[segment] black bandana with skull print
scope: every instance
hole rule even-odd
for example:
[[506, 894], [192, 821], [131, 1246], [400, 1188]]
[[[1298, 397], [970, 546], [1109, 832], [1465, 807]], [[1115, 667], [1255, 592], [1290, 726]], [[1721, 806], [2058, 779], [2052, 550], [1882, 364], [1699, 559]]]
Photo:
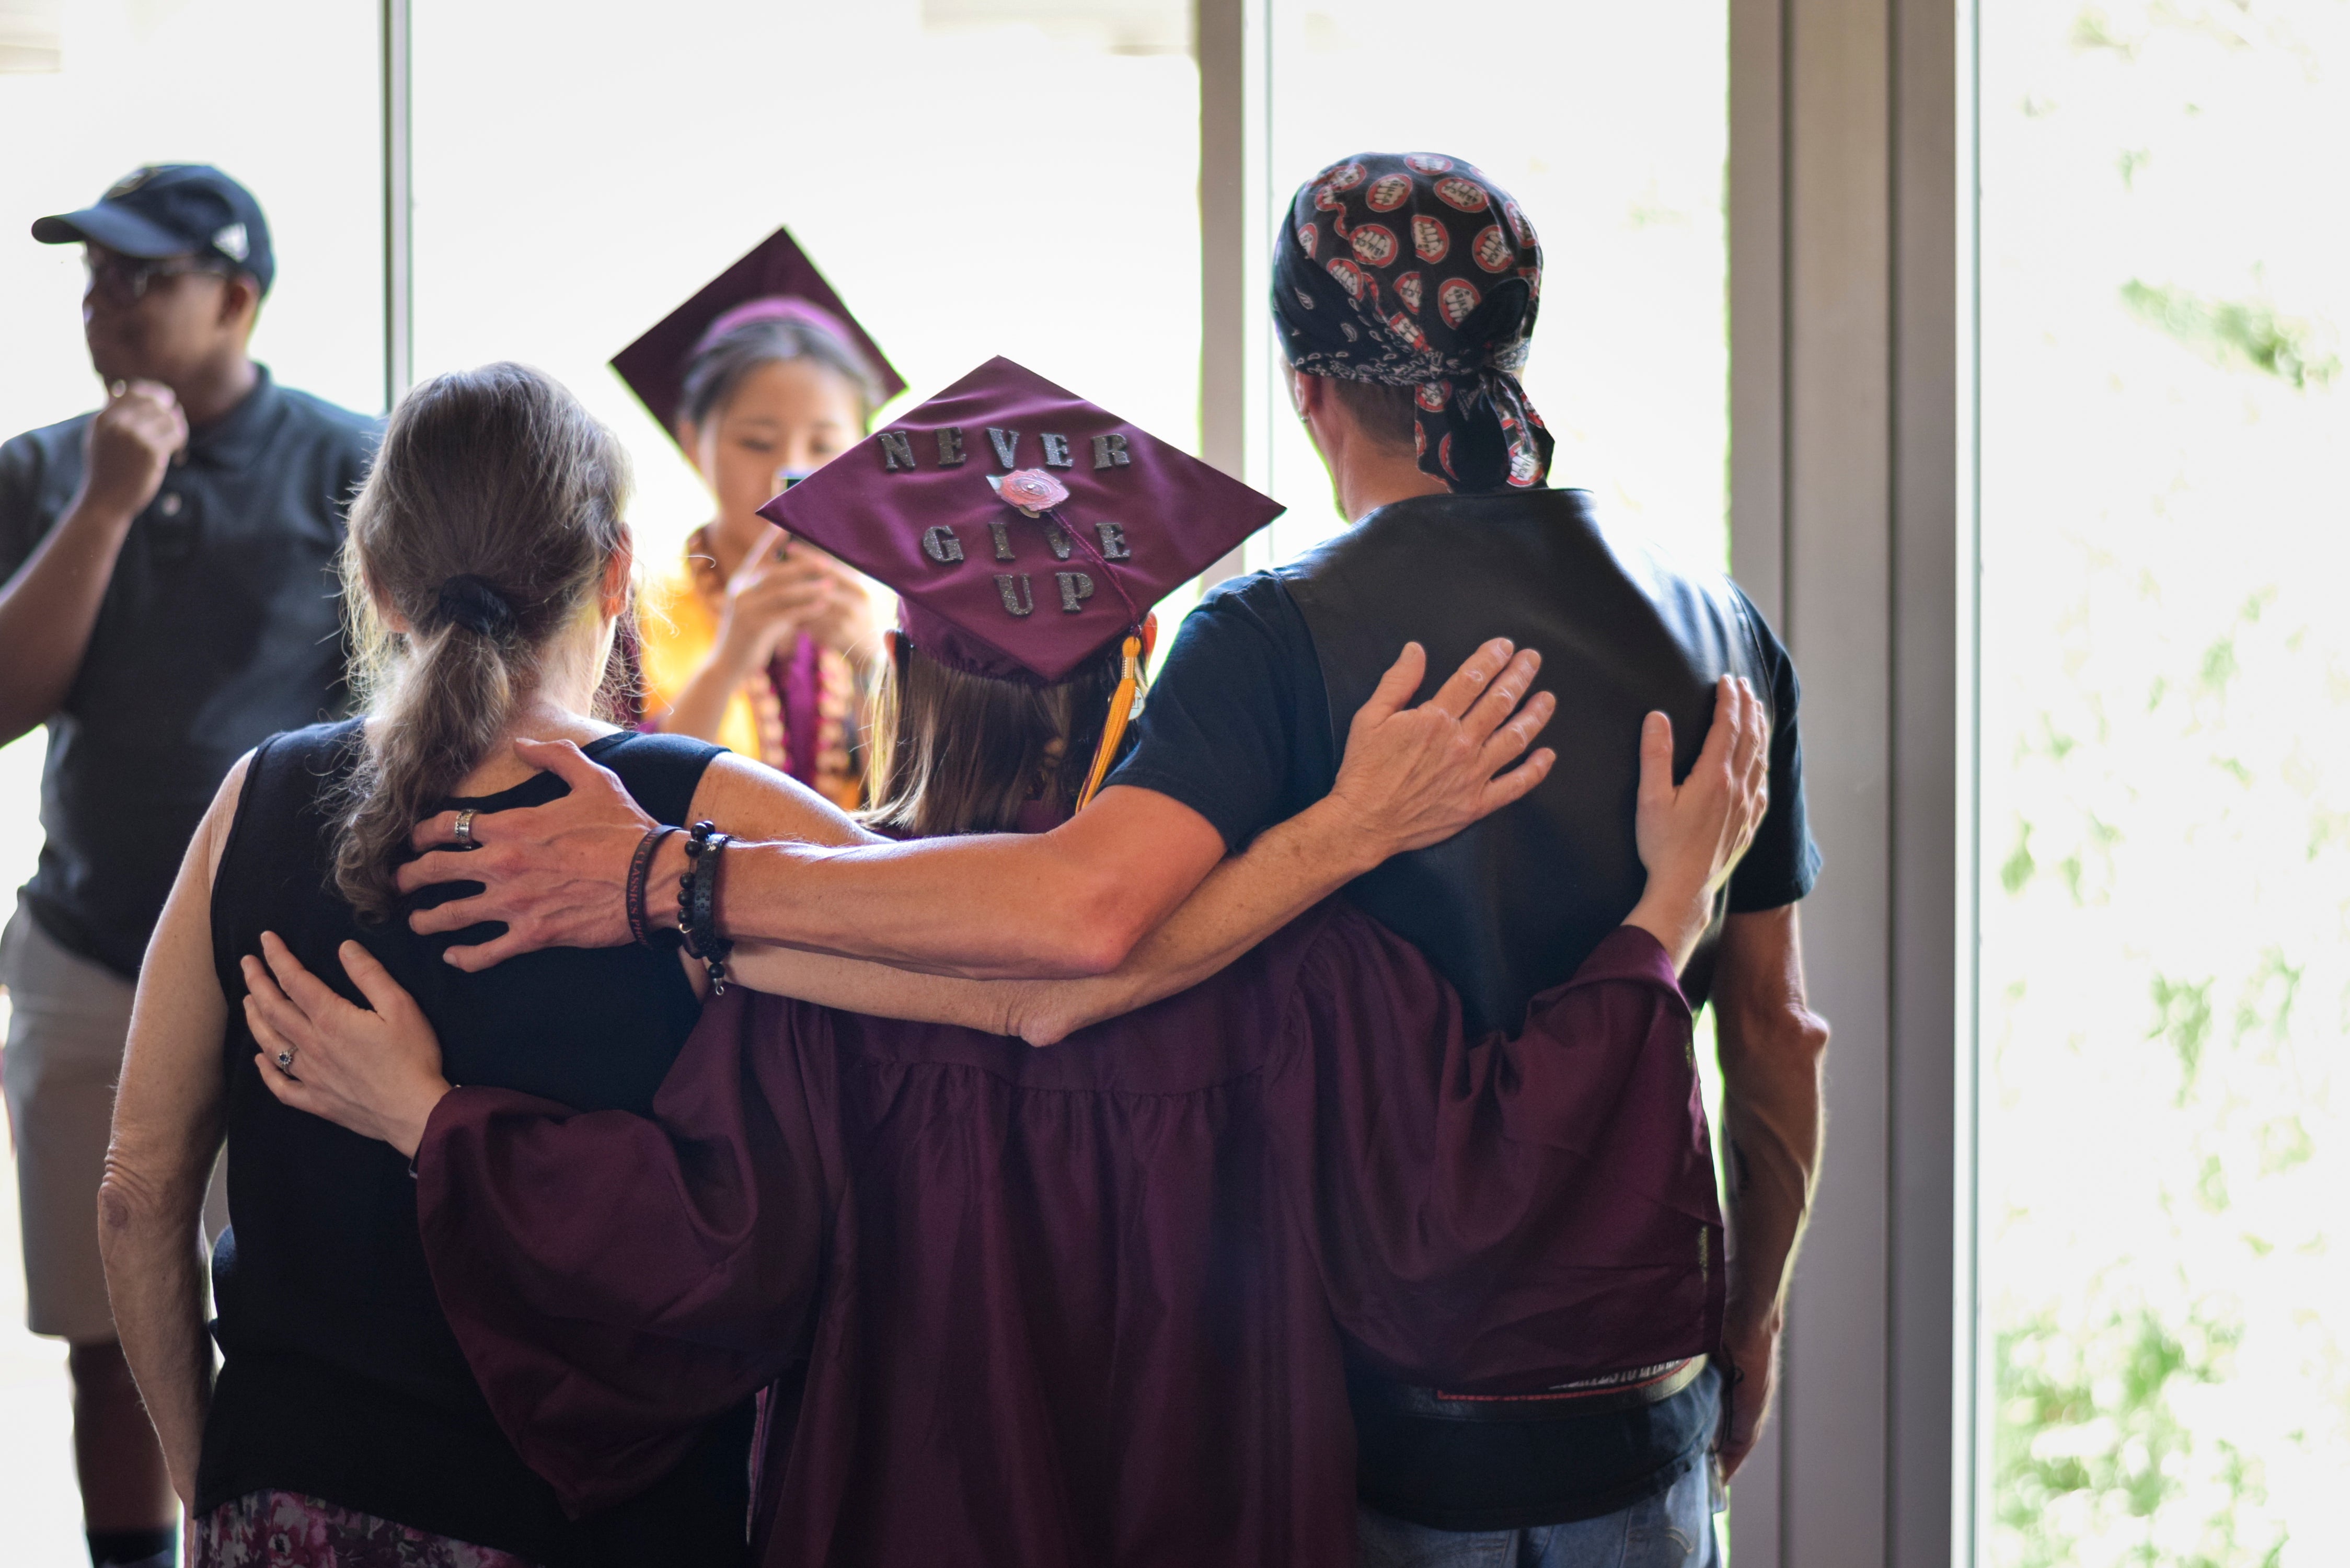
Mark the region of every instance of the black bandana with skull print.
[[1420, 468], [1464, 492], [1534, 487], [1544, 483], [1555, 444], [1518, 379], [1537, 312], [1543, 268], [1539, 240], [1515, 202], [1471, 165], [1440, 154], [1365, 154], [1341, 160], [1302, 185], [1276, 243], [1272, 304], [1284, 347], [1296, 369], [1334, 378], [1415, 388], [1415, 441]]

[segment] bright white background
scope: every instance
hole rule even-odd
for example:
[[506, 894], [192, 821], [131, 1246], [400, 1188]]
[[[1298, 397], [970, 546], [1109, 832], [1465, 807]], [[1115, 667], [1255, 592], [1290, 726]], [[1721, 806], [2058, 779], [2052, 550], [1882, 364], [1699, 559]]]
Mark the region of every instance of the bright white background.
[[987, 22], [1005, 6], [954, 6], [975, 20], [927, 26], [918, 0], [864, 0], [843, 6], [723, 0], [658, 10], [605, 0], [565, 6], [560, 27], [530, 0], [419, 0], [414, 12], [418, 374], [508, 357], [557, 374], [625, 438], [639, 461], [636, 521], [649, 553], [668, 549], [707, 515], [698, 480], [603, 362], [779, 223], [787, 225], [888, 353], [917, 401], [999, 352], [1187, 448], [1196, 448], [1199, 354], [1196, 72], [1187, 53], [1114, 53], [1107, 28], [1073, 24], [1052, 27]]
[[[1269, 0], [1273, 200], [1284, 206], [1301, 182], [1348, 153], [1369, 150], [1438, 151], [1472, 163], [1517, 198], [1544, 246], [1544, 294], [1524, 383], [1557, 442], [1552, 483], [1589, 489], [1604, 512], [1641, 526], [1690, 560], [1718, 570], [1727, 565], [1727, 248], [1723, 205], [1727, 144], [1727, 5], [1723, 0], [1644, 0], [1644, 4], [1519, 5], [1509, 13], [1508, 61], [1458, 75], [1446, 70], [1425, 0], [1350, 0], [1345, 5]], [[1280, 390], [1275, 393], [1271, 490], [1293, 510], [1274, 525], [1267, 560], [1287, 556], [1342, 527], [1325, 474]], [[1382, 82], [1455, 83], [1446, 91], [1378, 90]]]

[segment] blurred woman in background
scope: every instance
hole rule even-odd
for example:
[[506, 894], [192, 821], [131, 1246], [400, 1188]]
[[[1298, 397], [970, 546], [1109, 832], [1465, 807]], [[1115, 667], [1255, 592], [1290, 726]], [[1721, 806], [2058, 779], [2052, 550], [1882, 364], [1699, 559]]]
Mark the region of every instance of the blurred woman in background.
[[757, 514], [759, 505], [863, 438], [873, 411], [902, 384], [848, 319], [786, 234], [780, 232], [614, 362], [679, 444], [712, 495], [715, 514], [689, 535], [682, 554], [649, 583], [639, 635], [643, 727], [715, 742], [789, 774], [846, 809], [861, 804], [863, 725], [876, 670], [884, 614], [872, 584], [822, 550], [786, 536]]

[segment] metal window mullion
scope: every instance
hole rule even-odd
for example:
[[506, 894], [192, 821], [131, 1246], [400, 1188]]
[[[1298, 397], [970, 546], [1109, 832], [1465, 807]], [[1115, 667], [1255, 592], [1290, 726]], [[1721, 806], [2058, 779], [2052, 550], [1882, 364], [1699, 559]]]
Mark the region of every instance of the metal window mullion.
[[388, 410], [413, 380], [413, 208], [411, 99], [411, 19], [410, 0], [380, 0], [382, 221], [384, 249], [384, 400]]

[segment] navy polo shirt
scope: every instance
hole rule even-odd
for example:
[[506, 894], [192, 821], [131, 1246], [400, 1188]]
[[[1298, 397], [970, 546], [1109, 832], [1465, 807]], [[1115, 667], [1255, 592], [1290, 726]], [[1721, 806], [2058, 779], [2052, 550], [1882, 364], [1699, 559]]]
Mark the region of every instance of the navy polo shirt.
[[[40, 811], [47, 841], [22, 900], [49, 935], [71, 950], [134, 978], [186, 846], [228, 768], [264, 737], [341, 715], [349, 705], [336, 569], [346, 513], [380, 436], [380, 421], [276, 384], [264, 368], [255, 389], [224, 417], [196, 431], [125, 537], [81, 664], [58, 711], [50, 716]], [[66, 513], [82, 481], [89, 413], [20, 435], [0, 446], [0, 581], [14, 575]]]

